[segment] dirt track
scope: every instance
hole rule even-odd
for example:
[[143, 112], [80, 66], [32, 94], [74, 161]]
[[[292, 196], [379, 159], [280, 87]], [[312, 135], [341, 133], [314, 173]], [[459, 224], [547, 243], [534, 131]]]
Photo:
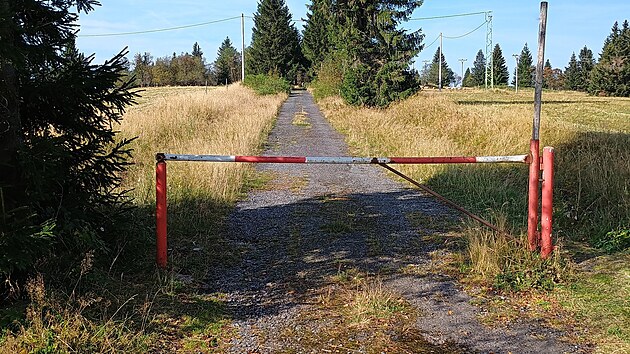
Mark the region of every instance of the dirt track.
[[[404, 297], [417, 311], [416, 330], [422, 334], [421, 352], [548, 353], [578, 352], [579, 348], [559, 340], [561, 334], [525, 321], [518, 321], [507, 328], [488, 328], [477, 321], [481, 309], [470, 304], [472, 298], [461, 290], [456, 282], [441, 274], [408, 275], [399, 270], [429, 264], [428, 252], [435, 250], [436, 245], [421, 241], [419, 234], [444, 232], [443, 225], [457, 219], [450, 211], [440, 204], [403, 184], [390, 180], [378, 166], [338, 165], [259, 165], [258, 170], [270, 179], [265, 188], [251, 192], [245, 200], [239, 203], [229, 220], [230, 228], [229, 242], [242, 251], [241, 262], [234, 267], [211, 272], [209, 282], [215, 290], [227, 294], [229, 307], [238, 333], [229, 352], [238, 353], [315, 352], [313, 348], [286, 334], [288, 329], [316, 334], [323, 327], [333, 325], [325, 318], [304, 322], [302, 314], [317, 310], [314, 294], [329, 281], [330, 277], [345, 269], [355, 269], [379, 277], [385, 286]], [[322, 156], [346, 156], [349, 152], [342, 135], [334, 131], [322, 115], [308, 92], [298, 91], [292, 93], [281, 109], [276, 126], [269, 137], [265, 155]], [[434, 220], [436, 224], [411, 222], [410, 215], [420, 216], [425, 220]], [[352, 352], [371, 352], [369, 343], [365, 343]], [[297, 113], [303, 119], [297, 124], [292, 124]], [[341, 352], [331, 343], [330, 351]]]

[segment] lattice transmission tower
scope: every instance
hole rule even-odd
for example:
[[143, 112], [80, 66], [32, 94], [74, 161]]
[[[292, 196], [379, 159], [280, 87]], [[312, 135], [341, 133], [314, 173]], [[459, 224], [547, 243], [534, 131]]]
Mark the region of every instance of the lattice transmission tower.
[[493, 56], [492, 23], [492, 11], [485, 12], [485, 17], [487, 26], [486, 41], [486, 50], [485, 52], [487, 64], [485, 69], [485, 88], [488, 89], [488, 80], [490, 77], [490, 87], [493, 88], [494, 80]]

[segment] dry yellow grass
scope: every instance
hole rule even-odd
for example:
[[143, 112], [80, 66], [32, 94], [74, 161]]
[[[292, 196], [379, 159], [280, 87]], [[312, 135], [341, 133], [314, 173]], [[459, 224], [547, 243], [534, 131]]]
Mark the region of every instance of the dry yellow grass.
[[[139, 136], [134, 145], [134, 165], [125, 178], [125, 186], [134, 188], [134, 196], [138, 204], [154, 204], [154, 174], [155, 152], [187, 154], [208, 154], [227, 155], [256, 153], [271, 127], [279, 107], [286, 97], [285, 94], [262, 96], [255, 95], [252, 90], [233, 84], [227, 89], [195, 90], [169, 88], [148, 89], [143, 95], [146, 102], [129, 110], [120, 127], [123, 135], [128, 137]], [[169, 199], [202, 198], [221, 203], [231, 203], [235, 201], [242, 186], [244, 176], [249, 166], [240, 164], [184, 163], [168, 163], [168, 177]]]
[[[422, 92], [407, 100], [379, 110], [346, 106], [337, 96], [319, 101], [327, 117], [337, 129], [345, 133], [355, 155], [422, 156], [523, 154], [528, 152], [533, 115], [533, 90], [523, 90], [518, 94], [504, 89], [491, 91], [473, 90], [434, 92]], [[554, 213], [555, 221], [554, 238], [569, 241], [591, 241], [593, 245], [608, 242], [606, 232], [629, 229], [630, 222], [630, 99], [594, 97], [575, 92], [544, 92], [543, 97], [541, 144], [556, 147], [556, 175]], [[527, 166], [474, 165], [470, 166], [405, 166], [403, 170], [465, 206], [493, 221], [503, 221], [504, 228], [518, 235], [525, 230], [527, 178]], [[485, 230], [468, 227], [463, 234], [468, 244], [467, 252], [471, 269], [479, 276], [500, 286], [533, 286], [546, 288], [569, 272], [556, 251], [552, 260], [543, 262], [524, 249], [524, 242], [505, 238]], [[614, 284], [626, 284], [628, 268], [627, 262], [613, 275], [606, 274], [606, 282], [600, 282], [601, 274], [588, 275], [569, 286], [562, 286], [559, 295], [568, 310], [589, 322], [589, 339], [594, 334], [600, 350], [615, 347], [624, 352], [630, 348], [628, 328], [627, 296], [619, 295], [619, 288]], [[622, 252], [612, 259], [626, 259]], [[584, 249], [573, 246], [574, 254]]]
[[[524, 90], [516, 94], [507, 90], [488, 92], [477, 89], [442, 93], [424, 92], [384, 110], [350, 107], [343, 104], [339, 98], [325, 98], [321, 104], [328, 118], [336, 128], [345, 133], [356, 154], [410, 156], [523, 154], [528, 152], [533, 114], [533, 91]], [[556, 158], [558, 210], [562, 209], [560, 225], [577, 226], [585, 230], [576, 239], [597, 239], [609, 231], [630, 223], [630, 153], [630, 99], [590, 97], [580, 93], [566, 92], [544, 92], [541, 139], [543, 145], [556, 147]], [[506, 208], [512, 224], [521, 225], [524, 217], [525, 166], [415, 166], [403, 169], [418, 179], [426, 181], [476, 210]]]
[[[276, 114], [287, 94], [259, 96], [247, 88], [233, 85], [228, 88], [210, 89], [190, 87], [149, 88], [140, 94], [139, 105], [130, 108], [119, 128], [123, 137], [139, 137], [132, 143], [134, 164], [124, 176], [124, 188], [133, 189], [131, 194], [138, 207], [123, 236], [121, 259], [116, 255], [107, 274], [90, 275], [103, 281], [86, 283], [90, 269], [82, 263], [77, 284], [92, 290], [78, 298], [45, 286], [41, 277], [32, 281], [27, 289], [31, 299], [24, 326], [19, 326], [14, 333], [0, 332], [0, 353], [53, 352], [210, 352], [220, 349], [226, 319], [223, 312], [221, 299], [197, 294], [198, 289], [177, 279], [177, 272], [198, 276], [207, 273], [207, 262], [220, 262], [231, 253], [222, 243], [217, 226], [238, 197], [251, 166], [236, 164], [186, 163], [168, 163], [169, 224], [169, 244], [173, 249], [169, 254], [172, 272], [154, 273], [152, 266], [155, 246], [151, 244], [155, 190], [155, 152], [191, 154], [253, 154], [258, 152], [275, 120]], [[193, 251], [188, 244], [193, 244], [202, 251]]]

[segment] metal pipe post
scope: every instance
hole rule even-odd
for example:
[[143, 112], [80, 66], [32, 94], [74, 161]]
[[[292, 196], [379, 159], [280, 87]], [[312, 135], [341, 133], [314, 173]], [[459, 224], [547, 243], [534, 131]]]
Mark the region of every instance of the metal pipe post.
[[538, 199], [539, 185], [540, 159], [539, 152], [539, 140], [532, 140], [530, 142], [530, 153], [531, 159], [529, 169], [528, 196], [528, 241], [530, 250], [535, 251], [539, 244], [538, 219], [538, 209], [539, 197]]
[[542, 194], [541, 236], [541, 257], [544, 259], [548, 258], [553, 250], [552, 239], [552, 231], [553, 199], [554, 167], [554, 147], [545, 147], [543, 150], [543, 171]]
[[538, 41], [538, 54], [536, 72], [534, 107], [534, 116], [532, 134], [532, 138], [530, 142], [530, 149], [531, 163], [529, 171], [528, 220], [528, 236], [529, 246], [531, 250], [535, 250], [539, 246], [538, 217], [539, 186], [540, 164], [540, 121], [542, 98], [542, 90], [543, 72], [547, 17], [547, 2], [541, 2], [539, 34]]
[[160, 268], [165, 269], [167, 265], [167, 190], [166, 171], [167, 173], [166, 162], [162, 159], [158, 159], [156, 166], [156, 234], [157, 264]]

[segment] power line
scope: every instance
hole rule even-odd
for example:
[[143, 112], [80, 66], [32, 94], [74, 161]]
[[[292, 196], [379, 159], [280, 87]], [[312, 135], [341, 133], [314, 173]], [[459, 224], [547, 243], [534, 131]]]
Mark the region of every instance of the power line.
[[[133, 35], [150, 33], [163, 32], [183, 29], [202, 26], [223, 22], [225, 22], [237, 19], [241, 19], [241, 16], [227, 18], [199, 23], [187, 25], [165, 28], [148, 30], [129, 32], [112, 33], [98, 34], [92, 34], [78, 35], [78, 37], [103, 37], [118, 36]], [[244, 17], [249, 17], [248, 15]]]
[[431, 41], [431, 44], [428, 45], [423, 48], [423, 50], [426, 49], [430, 48], [433, 44], [435, 44], [440, 37], [439, 34], [432, 43]]
[[486, 21], [484, 21], [484, 22], [474, 29], [462, 35], [458, 36], [448, 37], [449, 36], [444, 36], [444, 38], [449, 39], [458, 39], [469, 35], [480, 29], [484, 25], [488, 22]]
[[408, 20], [410, 21], [431, 20], [438, 19], [449, 18], [458, 17], [471, 16], [483, 14], [485, 14], [489, 11], [485, 11], [483, 12], [464, 13], [462, 14], [445, 15], [439, 16], [428, 17], [412, 18]]

